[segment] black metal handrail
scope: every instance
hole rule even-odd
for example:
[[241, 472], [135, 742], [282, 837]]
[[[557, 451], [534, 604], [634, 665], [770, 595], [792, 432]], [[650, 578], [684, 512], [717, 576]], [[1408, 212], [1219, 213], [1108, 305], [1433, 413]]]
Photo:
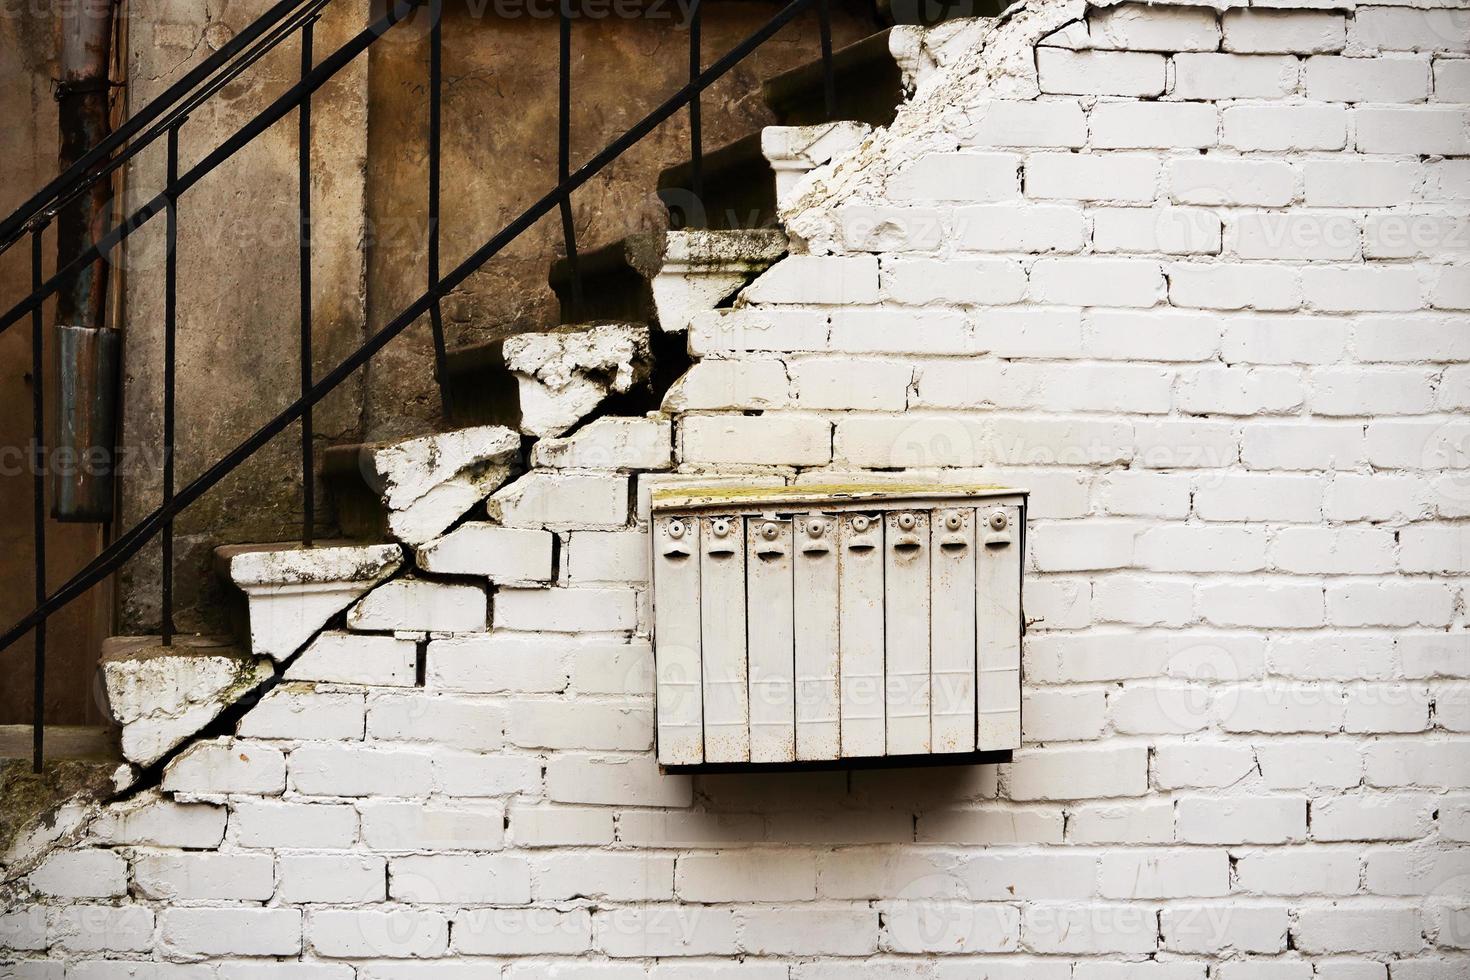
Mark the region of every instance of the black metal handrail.
[[[0, 317], [0, 332], [29, 316], [33, 326], [35, 474], [36, 607], [0, 636], [0, 652], [35, 630], [34, 765], [42, 763], [45, 629], [48, 618], [113, 573], [160, 533], [164, 546], [162, 631], [165, 643], [172, 639], [172, 527], [174, 518], [294, 422], [302, 421], [303, 544], [310, 544], [314, 519], [311, 409], [414, 322], [428, 314], [434, 329], [436, 370], [442, 395], [446, 384], [440, 302], [485, 263], [554, 209], [561, 210], [566, 252], [575, 270], [577, 247], [570, 207], [571, 194], [681, 109], [689, 108], [694, 173], [701, 173], [700, 94], [806, 9], [818, 5], [829, 115], [834, 99], [827, 0], [791, 0], [763, 25], [702, 71], [697, 8], [690, 32], [690, 81], [574, 171], [569, 168], [571, 12], [567, 0], [561, 6], [558, 182], [445, 275], [439, 269], [439, 205], [442, 84], [442, 0], [430, 0], [428, 282], [423, 293], [321, 378], [314, 378], [311, 364], [310, 107], [312, 94], [364, 50], [424, 5], [424, 0], [395, 0], [390, 11], [313, 65], [312, 26], [330, 0], [283, 0], [156, 100], [0, 224], [0, 248], [29, 232], [32, 242], [32, 292]], [[178, 202], [186, 191], [293, 109], [299, 110], [300, 305], [300, 394], [292, 403], [183, 487], [174, 487], [174, 408]], [[46, 591], [42, 409], [43, 304], [69, 276], [104, 257], [160, 212], [166, 214], [164, 471], [162, 502], [51, 593]], [[41, 236], [62, 203], [118, 167], [161, 133], [168, 141], [166, 188], [47, 280], [42, 277]], [[187, 171], [178, 172], [178, 137], [190, 109], [281, 42], [299, 31], [302, 45], [300, 80]]]

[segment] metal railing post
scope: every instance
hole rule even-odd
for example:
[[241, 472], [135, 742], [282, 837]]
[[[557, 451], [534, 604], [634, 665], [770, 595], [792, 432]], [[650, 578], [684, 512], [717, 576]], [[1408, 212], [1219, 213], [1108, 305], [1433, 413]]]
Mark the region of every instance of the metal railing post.
[[441, 399], [441, 409], [447, 420], [453, 413], [447, 373], [447, 352], [443, 324], [441, 298], [437, 292], [440, 283], [442, 107], [442, 30], [443, 8], [442, 0], [430, 0], [429, 9], [431, 21], [430, 34], [428, 147], [428, 237], [427, 254], [429, 290], [433, 295], [430, 317], [434, 354], [434, 368]]
[[[312, 344], [312, 254], [310, 158], [311, 148], [311, 92], [301, 102], [298, 112], [299, 214], [299, 276], [300, 350], [299, 354], [300, 388], [303, 396], [310, 391], [313, 381]], [[312, 406], [308, 404], [304, 408], [301, 421], [301, 460], [303, 487], [302, 543], [304, 547], [312, 546], [315, 523], [314, 426]], [[308, 21], [302, 28], [300, 58], [302, 78], [306, 77], [313, 68], [313, 21]]]
[[831, 0], [818, 0], [818, 13], [821, 55], [823, 69], [825, 112], [828, 121], [834, 121], [837, 117], [836, 93], [832, 57], [831, 21], [829, 4]]
[[[570, 173], [570, 130], [571, 46], [572, 30], [570, 4], [572, 0], [559, 0], [559, 41], [558, 182], [565, 184]], [[583, 301], [582, 282], [569, 189], [562, 194], [559, 205], [566, 254], [571, 273], [571, 288], [574, 306], [581, 308]]]
[[[44, 320], [42, 308], [38, 305], [32, 312], [32, 367], [33, 454], [31, 459], [33, 478], [34, 592], [38, 607], [46, 601], [46, 540], [45, 509], [46, 459], [44, 437]], [[33, 733], [33, 772], [42, 772], [44, 745], [44, 711], [47, 619], [43, 617], [35, 626], [34, 644]], [[43, 226], [32, 231], [32, 289], [40, 288], [43, 258], [42, 237], [44, 230]]]
[[[692, 210], [686, 209], [685, 221], [686, 227], [704, 227], [707, 223], [703, 195], [703, 148], [701, 114], [701, 93], [696, 90], [689, 103], [690, 138], [691, 144], [691, 192], [695, 206]], [[698, 78], [701, 70], [701, 37], [702, 5], [701, 0], [693, 0], [690, 10], [689, 43], [689, 76], [691, 83]]]

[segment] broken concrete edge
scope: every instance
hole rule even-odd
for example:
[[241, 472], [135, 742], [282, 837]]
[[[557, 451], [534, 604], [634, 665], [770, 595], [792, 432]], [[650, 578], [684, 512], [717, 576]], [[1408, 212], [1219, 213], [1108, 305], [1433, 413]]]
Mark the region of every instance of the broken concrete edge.
[[113, 761], [85, 760], [58, 760], [44, 764], [42, 773], [32, 773], [29, 760], [0, 760], [0, 886], [7, 885], [29, 874], [54, 850], [81, 841], [91, 820], [101, 811], [103, 804], [132, 779], [133, 767]]
[[652, 377], [651, 327], [645, 324], [605, 322], [567, 326], [554, 331], [518, 335], [503, 342], [506, 365], [518, 382], [521, 408], [520, 431], [533, 438], [558, 437], [589, 417], [609, 396], [629, 393]]

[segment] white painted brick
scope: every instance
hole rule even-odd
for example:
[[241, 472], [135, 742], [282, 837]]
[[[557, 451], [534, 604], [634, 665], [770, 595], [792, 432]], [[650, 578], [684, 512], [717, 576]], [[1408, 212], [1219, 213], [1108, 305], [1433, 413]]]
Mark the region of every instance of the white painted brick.
[[350, 629], [367, 631], [464, 632], [483, 631], [486, 625], [488, 600], [482, 586], [441, 583], [415, 579], [399, 579], [378, 586], [348, 612], [347, 624]]
[[1304, 400], [1304, 388], [1298, 373], [1291, 370], [1271, 368], [1237, 368], [1216, 366], [1181, 371], [1176, 392], [1176, 406], [1189, 415], [1242, 416], [1294, 413], [1302, 407]]
[[200, 852], [151, 854], [140, 855], [133, 866], [136, 885], [142, 897], [170, 901], [209, 900], [266, 901], [275, 893], [274, 862], [270, 854], [225, 854]]
[[[1086, 237], [1083, 210], [1071, 205], [1028, 203], [981, 205], [955, 209], [953, 218], [955, 240], [959, 248], [983, 252], [1067, 253], [1080, 251]], [[925, 345], [929, 352], [940, 352], [931, 345]], [[993, 281], [992, 288], [998, 288], [1003, 282]]]
[[518, 847], [552, 847], [572, 845], [593, 846], [610, 844], [614, 838], [614, 820], [612, 811], [598, 808], [519, 805], [511, 808], [509, 817], [510, 831]]
[[843, 849], [819, 854], [817, 874], [818, 893], [824, 898], [849, 899], [876, 899], [899, 897], [907, 899], [958, 898], [966, 896], [965, 885], [954, 868], [956, 857], [952, 854], [925, 849], [885, 848], [881, 849]]
[[1175, 905], [1161, 910], [1160, 922], [1165, 948], [1177, 952], [1218, 956], [1224, 949], [1243, 953], [1274, 954], [1286, 950], [1290, 911], [1284, 906], [1251, 907], [1239, 905]]
[[1145, 365], [1069, 365], [1056, 367], [1018, 363], [991, 362], [978, 364], [952, 360], [922, 365], [908, 402], [914, 407], [953, 408], [976, 408], [994, 406], [1026, 410], [1035, 406], [1041, 391], [1066, 391], [1052, 402], [1057, 411], [1095, 411], [1163, 414], [1170, 409], [1173, 377], [1167, 369]]
[[491, 514], [506, 526], [557, 529], [563, 528], [620, 527], [627, 523], [629, 508], [629, 482], [627, 478], [596, 474], [580, 474], [536, 471], [524, 475], [496, 493], [487, 504]]
[[378, 697], [368, 702], [367, 734], [373, 741], [415, 742], [473, 751], [495, 751], [504, 745], [505, 709], [500, 703], [457, 696], [415, 692], [411, 694]]
[[1411, 311], [1421, 308], [1421, 289], [1417, 272], [1414, 268], [1396, 266], [1360, 267], [1308, 267], [1301, 270], [1304, 295], [1308, 304], [1319, 310], [1334, 312], [1380, 311]]
[[1082, 306], [1127, 307], [1151, 307], [1157, 304], [1164, 291], [1164, 278], [1158, 263], [1144, 260], [1077, 258], [1045, 258], [1037, 261], [1031, 270], [1030, 295], [1035, 302]]
[[[1303, 739], [1299, 740], [1276, 740], [1255, 744], [1255, 754], [1261, 776], [1266, 787], [1279, 790], [1307, 790], [1315, 792], [1353, 787], [1361, 781], [1363, 768], [1357, 745], [1351, 741], [1335, 739]], [[1301, 760], [1307, 757], [1313, 759], [1310, 766], [1302, 765]]]
[[454, 916], [453, 946], [456, 953], [499, 956], [527, 956], [543, 954], [560, 954], [577, 955], [592, 947], [592, 915], [588, 909], [561, 910], [546, 908], [510, 909], [512, 908], [473, 910]]
[[1367, 476], [1339, 473], [1333, 480], [1325, 502], [1324, 514], [1331, 520], [1394, 520], [1411, 519], [1427, 513], [1428, 489], [1420, 477], [1387, 474]]
[[1243, 53], [1271, 53], [1280, 52], [1308, 54], [1341, 51], [1346, 43], [1346, 19], [1343, 13], [1321, 10], [1236, 10], [1227, 11], [1221, 18], [1224, 35], [1222, 48], [1227, 51]]
[[831, 424], [825, 419], [795, 416], [691, 416], [683, 419], [679, 427], [679, 458], [688, 463], [707, 463], [785, 465], [822, 465], [831, 460]]
[[998, 153], [949, 152], [925, 154], [889, 181], [887, 188], [889, 197], [897, 201], [920, 200], [936, 200], [982, 202], [1010, 200], [1020, 196], [1019, 170], [1020, 158], [1014, 154]]
[[1434, 96], [1436, 101], [1464, 103], [1470, 102], [1470, 59], [1436, 59], [1434, 66]]
[[1418, 951], [1425, 945], [1419, 911], [1412, 908], [1379, 906], [1370, 908], [1316, 908], [1299, 910], [1292, 932], [1296, 947], [1307, 953], [1340, 952], [1390, 953], [1410, 953]]
[[384, 901], [386, 894], [386, 861], [380, 857], [341, 853], [337, 854], [306, 854], [292, 855], [281, 863], [279, 899], [294, 904], [319, 903], [353, 904]]
[[937, 810], [921, 813], [916, 820], [916, 841], [932, 843], [997, 845], [1008, 844], [1062, 844], [1064, 827], [1062, 811], [1055, 810], [985, 807]]
[[1461, 310], [1470, 309], [1470, 276], [1463, 267], [1452, 266], [1443, 268], [1434, 279], [1429, 305], [1436, 309], [1448, 309]]
[[1025, 732], [1028, 740], [1046, 742], [1088, 740], [1100, 737], [1105, 725], [1105, 700], [1103, 691], [1039, 690], [1024, 693], [1022, 711], [1025, 718]]
[[1400, 565], [1405, 572], [1440, 572], [1461, 575], [1470, 569], [1470, 525], [1447, 525], [1421, 526], [1403, 528], [1399, 533], [1400, 551]]
[[324, 744], [316, 745], [308, 744], [293, 750], [289, 760], [291, 784], [296, 791], [310, 795], [333, 796], [393, 796], [416, 797], [427, 795], [432, 785], [427, 754], [396, 749]]
[[1066, 571], [1084, 569], [1104, 569], [1127, 567], [1133, 560], [1135, 539], [1143, 528], [1134, 522], [1087, 522], [1038, 523], [1030, 528], [1029, 543], [1032, 561], [1037, 569], [1043, 571]]
[[1207, 156], [1171, 158], [1165, 169], [1173, 200], [1179, 203], [1207, 205], [1252, 205], [1268, 207], [1280, 207], [1290, 203], [1296, 197], [1298, 176], [1293, 165], [1283, 161]]
[[1141, 796], [1147, 792], [1148, 761], [1146, 748], [1132, 746], [1117, 748], [1082, 748], [1028, 749], [1017, 753], [1015, 762], [1005, 768], [1003, 778], [1010, 800], [1063, 800], [1114, 797]]
[[685, 956], [732, 954], [738, 951], [736, 915], [733, 909], [692, 909], [682, 906], [659, 906], [654, 907], [613, 909], [599, 912], [594, 925], [597, 946], [612, 957]]
[[633, 694], [654, 694], [653, 658], [651, 646], [645, 641], [619, 642], [605, 640], [582, 641], [574, 648], [572, 687], [580, 693]]
[[1044, 47], [1036, 49], [1036, 57], [1040, 90], [1045, 93], [1071, 95], [1107, 95], [1148, 97], [1161, 95], [1165, 87], [1165, 59], [1162, 55], [1133, 51], [1072, 51], [1059, 48]]
[[1098, 486], [1098, 498], [1107, 513], [1125, 516], [1144, 516], [1160, 518], [1183, 518], [1189, 513], [1191, 480], [1186, 476], [1127, 471], [1108, 474]]
[[679, 858], [675, 870], [674, 890], [680, 899], [687, 902], [803, 901], [815, 898], [817, 889], [817, 869], [814, 855], [797, 852], [752, 850], [683, 855]]
[[[1318, 635], [1282, 635], [1272, 637], [1267, 653], [1267, 664], [1270, 674], [1308, 680], [1329, 680], [1380, 679], [1395, 675], [1397, 670], [1393, 638], [1387, 635], [1337, 633]], [[1329, 535], [1335, 532], [1331, 529], [1307, 529], [1314, 531], [1320, 530]]]
[[482, 576], [497, 584], [550, 582], [553, 574], [552, 562], [553, 536], [547, 531], [522, 528], [505, 528], [482, 522], [467, 522], [418, 550], [417, 563], [424, 571], [446, 574]]
[[399, 907], [381, 907], [377, 909], [319, 909], [311, 912], [306, 923], [306, 935], [309, 946], [321, 956], [357, 959], [425, 958], [441, 956], [447, 951], [449, 937], [448, 920], [438, 912]]
[[762, 304], [822, 304], [839, 305], [872, 303], [877, 301], [878, 274], [877, 259], [871, 256], [830, 256], [788, 255], [767, 270], [745, 289], [742, 295], [748, 302]]
[[[152, 949], [155, 937], [155, 915], [151, 909], [135, 905], [115, 906], [69, 903], [53, 912], [48, 930], [48, 939], [54, 951], [86, 953], [101, 952], [140, 952]], [[173, 915], [184, 910], [172, 910]], [[226, 915], [234, 914], [232, 909]]]
[[1181, 842], [1195, 844], [1279, 844], [1304, 840], [1307, 835], [1307, 801], [1304, 797], [1270, 796], [1246, 798], [1228, 798], [1193, 796], [1177, 800], [1178, 838]]
[[1357, 149], [1363, 153], [1421, 154], [1463, 155], [1470, 152], [1470, 135], [1465, 124], [1465, 109], [1405, 107], [1360, 107], [1353, 110]]
[[790, 367], [797, 393], [797, 404], [806, 409], [889, 411], [903, 411], [907, 404], [908, 387], [914, 376], [913, 368], [905, 362], [848, 359], [843, 357], [794, 362]]
[[1378, 213], [1369, 215], [1364, 226], [1364, 255], [1369, 258], [1413, 258], [1452, 259], [1462, 257], [1470, 247], [1470, 221], [1462, 216], [1434, 214]]
[[1221, 964], [1217, 972], [1221, 980], [1313, 980], [1314, 974], [1313, 966], [1310, 962], [1302, 960], [1242, 960], [1229, 963]]
[[1342, 214], [1265, 212], [1239, 214], [1231, 221], [1226, 243], [1231, 253], [1244, 259], [1264, 259], [1326, 261], [1346, 261], [1358, 258], [1361, 247], [1361, 230], [1356, 218]]
[[46, 950], [46, 909], [43, 905], [17, 907], [0, 915], [0, 943], [10, 953], [41, 950]]
[[1205, 964], [1180, 961], [1157, 962], [1149, 961], [1114, 963], [1095, 961], [1078, 961], [1072, 976], [1075, 980], [1205, 980]]
[[688, 777], [662, 775], [652, 755], [588, 755], [560, 753], [549, 759], [546, 767], [547, 797], [555, 802], [612, 805], [687, 807], [692, 799], [692, 785]]
[[665, 398], [663, 408], [669, 411], [735, 409], [759, 409], [788, 406], [791, 402], [791, 387], [785, 363], [778, 359], [750, 357], [737, 360], [704, 360], [694, 365], [678, 380]]
[[218, 956], [267, 956], [296, 955], [301, 949], [302, 933], [301, 912], [293, 909], [261, 908], [176, 908], [165, 909], [159, 916], [159, 935], [164, 946], [183, 955]]
[[929, 353], [967, 353], [973, 349], [963, 314], [958, 311], [935, 309], [859, 309], [835, 309], [832, 315], [831, 336], [815, 348], [848, 353], [889, 353], [922, 351]]
[[1152, 843], [1169, 843], [1174, 840], [1175, 826], [1175, 806], [1170, 800], [1124, 804], [1090, 804], [1068, 809], [1067, 838], [1073, 844]]
[[540, 794], [542, 779], [541, 760], [535, 757], [517, 756], [497, 756], [477, 754], [441, 752], [433, 757], [433, 774], [436, 787], [440, 792], [452, 797], [491, 797], [523, 794], [534, 796]]
[[1101, 623], [1120, 623], [1138, 626], [1183, 626], [1194, 618], [1193, 610], [1194, 598], [1192, 585], [1188, 581], [1130, 576], [1114, 576], [1094, 584], [1092, 607], [1095, 619]]
[[1466, 764], [1470, 759], [1470, 741], [1460, 740], [1429, 741], [1411, 740], [1407, 741], [1381, 741], [1368, 744], [1363, 751], [1367, 782], [1369, 786], [1387, 787], [1420, 785], [1433, 788], [1462, 787], [1468, 783]]
[[1174, 79], [1170, 93], [1174, 98], [1205, 101], [1246, 98], [1276, 98], [1292, 94], [1298, 86], [1299, 63], [1296, 58], [1278, 55], [1251, 55], [1216, 53], [1185, 53], [1173, 57]]
[[308, 685], [287, 682], [273, 689], [252, 708], [240, 722], [236, 732], [242, 737], [272, 739], [356, 740], [362, 739], [364, 725], [364, 698], [362, 694], [346, 692], [317, 692]]
[[574, 532], [569, 535], [566, 552], [567, 583], [577, 585], [592, 583], [622, 583], [647, 584], [650, 575], [651, 557], [647, 535], [640, 531], [619, 531], [615, 532]]
[[[755, 955], [799, 955], [860, 956], [876, 952], [879, 940], [879, 910], [871, 908], [792, 908], [743, 909], [738, 912], [741, 949]], [[887, 918], [885, 947], [897, 951], [906, 945], [901, 938], [904, 934], [904, 921]], [[970, 937], [975, 949], [996, 948], [1002, 944], [987, 945], [984, 919], [977, 916], [974, 923], [976, 928]], [[970, 951], [962, 947], [959, 952]]]
[[229, 738], [195, 743], [171, 761], [164, 771], [161, 787], [164, 792], [194, 795], [223, 795], [233, 793], [247, 793], [261, 795], [278, 795], [285, 787], [285, 759], [280, 751], [260, 742], [238, 741]]
[[1043, 624], [1050, 630], [1077, 629], [1086, 626], [1091, 622], [1090, 605], [1091, 589], [1088, 581], [1050, 577], [1033, 581], [1028, 591], [1026, 612], [1029, 620]]
[[1120, 101], [1097, 103], [1089, 114], [1092, 146], [1101, 149], [1131, 149], [1208, 148], [1218, 144], [1219, 112], [1212, 104]]
[[1279, 896], [1312, 895], [1345, 895], [1357, 892], [1360, 872], [1360, 856], [1355, 850], [1294, 848], [1235, 853], [1236, 885], [1240, 892]]
[[1091, 44], [1096, 48], [1142, 51], [1213, 51], [1218, 47], [1221, 34], [1215, 11], [1204, 7], [1151, 5], [1134, 3], [1089, 10], [1088, 22]]
[[1271, 422], [1245, 427], [1240, 459], [1251, 469], [1317, 470], [1354, 468], [1362, 461], [1365, 452], [1364, 435], [1362, 425], [1306, 422]]
[[1020, 910], [1013, 906], [906, 902], [883, 910], [884, 949], [896, 953], [976, 954], [1013, 951], [1018, 948], [1020, 936]]
[[1237, 743], [1169, 743], [1156, 746], [1153, 766], [1155, 783], [1161, 789], [1216, 787], [1229, 786], [1254, 771], [1256, 764], [1255, 757], [1249, 746]]
[[1392, 571], [1394, 538], [1392, 532], [1370, 528], [1297, 527], [1281, 529], [1274, 535], [1271, 546], [1271, 562], [1276, 569], [1305, 574], [1325, 574], [1384, 573]]
[[127, 862], [113, 851], [100, 849], [71, 850], [52, 853], [27, 879], [29, 886], [41, 895], [64, 899], [121, 897], [127, 894], [128, 882]]
[[1027, 157], [1025, 167], [1025, 192], [1027, 197], [1094, 201], [1149, 202], [1157, 196], [1159, 161], [1153, 156], [1134, 154], [1033, 153]]
[[975, 313], [974, 347], [1001, 357], [1068, 357], [1081, 355], [1082, 347], [1082, 320], [1080, 311], [1071, 310], [1001, 309], [981, 309]]
[[672, 423], [668, 419], [605, 417], [593, 420], [566, 437], [539, 440], [532, 450], [532, 465], [536, 467], [598, 469], [664, 469], [670, 467], [672, 446]]
[[1265, 567], [1267, 539], [1265, 531], [1259, 528], [1200, 525], [1156, 525], [1143, 531], [1137, 538], [1134, 551], [1136, 563], [1141, 567], [1156, 571], [1247, 572]]
[[1201, 730], [1209, 724], [1210, 706], [1215, 696], [1208, 688], [1175, 682], [1143, 682], [1129, 684], [1108, 694], [1109, 713], [1115, 731], [1124, 734], [1183, 734]]
[[1221, 355], [1227, 363], [1241, 362], [1263, 364], [1330, 363], [1342, 357], [1347, 346], [1348, 324], [1334, 319], [1310, 317], [1243, 317], [1230, 319], [1224, 326]]
[[[1185, 208], [1116, 208], [1093, 210], [1093, 243], [1095, 251], [1179, 254], [1218, 254], [1221, 247], [1221, 220], [1216, 214], [1201, 209]], [[1114, 197], [1108, 191], [1097, 191], [1101, 196]]]
[[623, 844], [636, 847], [727, 847], [766, 840], [765, 818], [754, 814], [735, 814], [677, 810], [634, 810], [622, 810], [617, 817], [617, 840]]
[[1023, 907], [1021, 942], [1029, 950], [1039, 953], [1071, 954], [1087, 956], [1103, 954], [1152, 954], [1158, 943], [1158, 911], [1139, 905], [1123, 905], [1103, 903], [1073, 904], [1069, 905], [1030, 904]]
[[1448, 584], [1411, 581], [1382, 581], [1369, 583], [1332, 584], [1327, 587], [1326, 594], [1328, 617], [1331, 624], [1343, 626], [1448, 626], [1454, 616], [1455, 592]]
[[837, 236], [847, 252], [931, 252], [939, 248], [946, 236], [947, 210], [933, 207], [845, 204], [836, 208]]
[[461, 855], [433, 854], [393, 858], [389, 863], [389, 897], [394, 900], [424, 904], [494, 903], [513, 905], [528, 903], [531, 897], [531, 877], [529, 863], [519, 858], [499, 855]]
[[1398, 632], [1396, 636], [1396, 650], [1402, 662], [1404, 675], [1408, 677], [1465, 677], [1470, 666], [1470, 635], [1463, 633], [1446, 634], [1441, 632]]
[[1211, 265], [1181, 263], [1168, 266], [1169, 302], [1178, 307], [1221, 310], [1291, 311], [1301, 306], [1302, 294], [1299, 269], [1276, 265], [1235, 263]]
[[503, 588], [497, 591], [494, 606], [494, 625], [496, 629], [569, 633], [586, 632], [620, 632], [633, 630], [637, 624], [635, 593], [629, 589], [587, 588], [567, 588], [533, 589]]
[[413, 686], [416, 676], [417, 646], [412, 640], [386, 636], [362, 636], [339, 632], [324, 632], [317, 637], [287, 669], [284, 675], [285, 681], [307, 681], [384, 686]]
[[1375, 416], [1425, 413], [1432, 410], [1435, 400], [1434, 371], [1361, 367], [1321, 369], [1312, 372], [1310, 380], [1313, 386], [1310, 407], [1315, 414], [1325, 416]]
[[1316, 799], [1311, 802], [1311, 835], [1314, 840], [1327, 842], [1340, 841], [1412, 840], [1427, 834], [1433, 825], [1432, 815], [1435, 808], [1431, 800], [1423, 797], [1365, 794]]
[[469, 635], [432, 641], [428, 644], [426, 656], [426, 686], [433, 690], [472, 692], [555, 692], [565, 690], [570, 678], [570, 653], [577, 645], [561, 638], [495, 632], [489, 635]]
[[424, 851], [495, 850], [501, 847], [504, 837], [504, 809], [497, 803], [482, 803], [450, 805], [445, 803], [408, 803], [377, 801], [364, 801], [358, 805], [361, 815], [363, 844], [375, 851]]
[[[1368, 461], [1377, 467], [1393, 469], [1463, 469], [1470, 461], [1459, 447], [1465, 446], [1464, 439], [1470, 435], [1470, 425], [1453, 418], [1449, 422], [1429, 421], [1370, 421], [1366, 427], [1365, 448]], [[1464, 499], [1464, 490], [1461, 485], [1455, 499]], [[1458, 474], [1451, 474], [1458, 484], [1463, 483]]]
[[619, 750], [643, 750], [652, 748], [654, 725], [652, 711], [647, 704], [517, 699], [511, 706], [508, 733], [512, 743], [522, 747], [564, 749]]
[[998, 100], [981, 102], [967, 107], [964, 122], [958, 126], [957, 132], [963, 145], [981, 147], [1081, 147], [1087, 140], [1087, 127], [1082, 108], [1075, 99], [1057, 100], [1017, 101]]
[[1426, 861], [1423, 849], [1393, 848], [1372, 848], [1367, 851], [1364, 883], [1369, 893], [1381, 895], [1434, 895], [1447, 893], [1446, 885], [1455, 886], [1462, 880], [1468, 865], [1465, 848], [1440, 852], [1437, 860]]
[[1218, 422], [1190, 420], [1171, 420], [1159, 422], [1141, 422], [1135, 425], [1135, 458], [1140, 465], [1155, 469], [1190, 469], [1226, 466], [1236, 461], [1239, 455], [1239, 440], [1232, 425]]
[[1001, 305], [1019, 301], [1025, 292], [1026, 277], [1019, 262], [1008, 259], [929, 260], [925, 259], [884, 259], [881, 276], [883, 296], [896, 303], [920, 305], [936, 301]]
[[1320, 56], [1307, 59], [1304, 68], [1305, 96], [1315, 101], [1350, 102], [1421, 102], [1426, 100], [1430, 87], [1429, 58], [1412, 56], [1358, 57]]
[[1369, 6], [1356, 13], [1350, 35], [1353, 48], [1369, 51], [1382, 50], [1464, 51], [1470, 43], [1470, 16], [1462, 9], [1418, 9], [1387, 6]]
[[1274, 628], [1302, 628], [1323, 625], [1323, 591], [1320, 585], [1279, 582], [1274, 584], [1229, 583], [1206, 584], [1199, 588], [1198, 607], [1201, 616], [1213, 625]]
[[216, 847], [223, 837], [228, 813], [224, 807], [202, 804], [179, 804], [145, 794], [134, 807], [114, 807], [100, 815], [92, 827], [92, 832], [101, 843], [202, 849]]
[[241, 846], [268, 848], [348, 848], [357, 840], [358, 816], [351, 806], [292, 803], [263, 800], [241, 799], [234, 802], [230, 819], [230, 838]]
[[1401, 204], [1410, 198], [1423, 180], [1423, 166], [1416, 161], [1345, 156], [1338, 158], [1308, 159], [1301, 164], [1304, 177], [1304, 203], [1310, 207], [1387, 207]]

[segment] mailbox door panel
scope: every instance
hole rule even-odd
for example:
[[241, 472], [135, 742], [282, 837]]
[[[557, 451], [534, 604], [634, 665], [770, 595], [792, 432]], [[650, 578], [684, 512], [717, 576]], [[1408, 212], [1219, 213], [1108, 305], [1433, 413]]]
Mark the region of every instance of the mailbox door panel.
[[654, 523], [654, 556], [657, 701], [656, 706], [658, 755], [659, 762], [673, 766], [703, 762], [703, 734], [701, 662], [699, 529], [697, 520], [678, 518], [662, 518]]
[[1021, 575], [1021, 510], [1016, 504], [979, 508], [977, 571], [978, 744], [980, 750], [1016, 749], [1020, 745]]
[[903, 510], [887, 512], [884, 520], [886, 671], [887, 755], [928, 754], [931, 742], [930, 693], [930, 522], [928, 512]]
[[932, 752], [939, 753], [974, 751], [976, 744], [976, 585], [975, 512], [973, 508], [949, 508], [935, 511], [932, 526], [931, 566], [933, 589], [931, 621], [931, 714]]
[[747, 519], [747, 610], [751, 762], [795, 762], [794, 643], [794, 610], [792, 544], [792, 528], [790, 520]]
[[797, 759], [802, 760], [836, 759], [840, 752], [839, 651], [837, 538], [835, 521], [830, 515], [806, 515], [794, 519], [794, 617], [796, 682], [795, 699]]
[[846, 514], [839, 520], [839, 618], [841, 718], [841, 754], [845, 757], [868, 757], [884, 755], [886, 745], [886, 709], [884, 693], [884, 623], [882, 523], [880, 515]]
[[712, 763], [746, 762], [750, 759], [745, 580], [746, 571], [744, 526], [740, 518], [702, 518], [701, 523], [701, 620], [704, 690], [705, 760]]

